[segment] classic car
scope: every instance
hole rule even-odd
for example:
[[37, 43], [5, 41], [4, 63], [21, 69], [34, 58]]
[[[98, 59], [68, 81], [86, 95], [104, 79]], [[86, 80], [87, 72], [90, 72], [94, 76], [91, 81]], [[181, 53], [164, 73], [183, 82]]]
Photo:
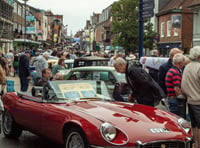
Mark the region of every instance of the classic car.
[[86, 66], [84, 67], [79, 67], [71, 69], [68, 74], [64, 76], [64, 79], [67, 80], [75, 79], [78, 80], [102, 80], [105, 82], [108, 89], [109, 93], [111, 97], [118, 101], [126, 101], [128, 100], [128, 96], [130, 92], [130, 89], [127, 83], [125, 78], [125, 74], [120, 73], [116, 71], [114, 67], [106, 66]]
[[124, 102], [114, 101], [108, 97], [108, 92], [103, 81], [75, 81], [53, 81], [42, 87], [33, 87], [35, 90], [30, 93], [21, 93], [11, 92], [4, 94], [2, 98], [4, 106], [2, 129], [5, 136], [9, 138], [18, 138], [21, 134], [23, 130], [28, 130], [34, 133], [59, 143], [68, 148], [101, 148], [105, 147], [110, 148], [129, 148], [182, 148], [191, 148], [192, 142], [192, 134], [190, 124], [182, 118], [176, 116], [172, 113], [148, 106]]
[[94, 56], [84, 56], [79, 58], [78, 58], [74, 60], [74, 65], [72, 66], [76, 67], [91, 66], [108, 66], [109, 60], [111, 59], [102, 57]]

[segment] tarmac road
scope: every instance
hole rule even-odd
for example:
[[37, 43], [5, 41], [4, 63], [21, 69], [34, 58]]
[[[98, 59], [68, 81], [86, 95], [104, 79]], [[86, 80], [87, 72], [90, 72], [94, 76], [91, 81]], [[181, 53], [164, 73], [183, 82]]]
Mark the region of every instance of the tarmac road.
[[58, 144], [51, 141], [38, 136], [31, 133], [27, 131], [23, 131], [22, 135], [17, 140], [13, 139], [9, 139], [5, 137], [3, 133], [1, 131], [0, 138], [0, 148], [61, 148], [63, 147]]

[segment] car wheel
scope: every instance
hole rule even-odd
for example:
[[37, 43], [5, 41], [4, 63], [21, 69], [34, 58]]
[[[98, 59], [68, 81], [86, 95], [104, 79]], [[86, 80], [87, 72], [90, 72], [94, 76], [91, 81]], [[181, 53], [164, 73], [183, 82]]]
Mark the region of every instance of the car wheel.
[[22, 133], [22, 129], [15, 121], [11, 114], [6, 110], [5, 110], [3, 114], [2, 122], [3, 120], [2, 126], [4, 135], [9, 138], [18, 138]]
[[78, 128], [73, 128], [69, 130], [66, 135], [66, 141], [65, 139], [66, 145], [65, 143], [66, 148], [89, 148], [89, 145], [85, 136], [83, 132]]

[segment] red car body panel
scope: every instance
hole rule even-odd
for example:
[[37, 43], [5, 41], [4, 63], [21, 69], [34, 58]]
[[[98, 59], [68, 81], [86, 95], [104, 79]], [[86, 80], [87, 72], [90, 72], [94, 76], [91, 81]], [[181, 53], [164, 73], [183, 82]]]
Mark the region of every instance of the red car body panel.
[[[37, 134], [54, 140], [60, 143], [64, 143], [63, 130], [65, 124], [70, 123], [74, 123], [78, 125], [82, 128], [85, 133], [90, 144], [102, 146], [108, 145], [106, 146], [112, 145], [105, 141], [101, 135], [99, 128], [103, 122], [107, 122], [112, 124], [128, 135], [129, 141], [125, 146], [135, 146], [135, 142], [139, 140], [144, 143], [147, 143], [153, 141], [170, 139], [171, 140], [175, 140], [186, 141], [185, 137], [190, 137], [193, 135], [191, 133], [187, 134], [180, 128], [178, 128], [177, 121], [178, 118], [170, 113], [152, 107], [129, 103], [120, 102], [102, 101], [89, 101], [73, 102], [56, 104], [44, 102], [40, 101], [38, 98], [34, 97], [27, 96], [27, 99], [22, 98], [15, 93], [7, 93], [3, 98], [4, 107], [12, 114], [16, 122], [24, 127], [29, 130]], [[165, 128], [169, 130], [169, 132], [163, 133], [153, 133], [149, 130], [152, 128]]]

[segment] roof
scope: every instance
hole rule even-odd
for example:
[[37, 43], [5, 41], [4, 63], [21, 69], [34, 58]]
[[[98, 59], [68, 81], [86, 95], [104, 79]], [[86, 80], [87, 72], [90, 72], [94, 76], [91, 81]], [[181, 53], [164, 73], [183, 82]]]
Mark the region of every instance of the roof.
[[88, 70], [95, 71], [93, 70], [100, 71], [111, 71], [115, 70], [115, 68], [110, 66], [85, 66], [83, 67], [77, 67], [72, 69], [72, 71], [83, 71]]
[[81, 57], [75, 60], [88, 60], [89, 61], [90, 60], [94, 61], [95, 60], [99, 60], [97, 61], [102, 60], [104, 61], [105, 60], [109, 60], [109, 58], [100, 57], [96, 56], [83, 56], [85, 57]]
[[166, 11], [174, 9], [179, 9], [179, 8], [181, 4], [184, 0], [172, 0], [168, 2], [169, 3], [165, 5], [167, 6], [164, 6], [162, 10], [160, 12]]
[[200, 1], [198, 0], [196, 0], [192, 2], [193, 3], [188, 6], [190, 8], [198, 6], [200, 6]]
[[162, 10], [159, 11], [157, 15], [162, 15], [163, 13], [170, 12], [170, 11], [175, 9], [176, 10], [184, 10], [189, 8], [187, 7], [198, 0], [172, 0], [168, 2], [162, 9]]

